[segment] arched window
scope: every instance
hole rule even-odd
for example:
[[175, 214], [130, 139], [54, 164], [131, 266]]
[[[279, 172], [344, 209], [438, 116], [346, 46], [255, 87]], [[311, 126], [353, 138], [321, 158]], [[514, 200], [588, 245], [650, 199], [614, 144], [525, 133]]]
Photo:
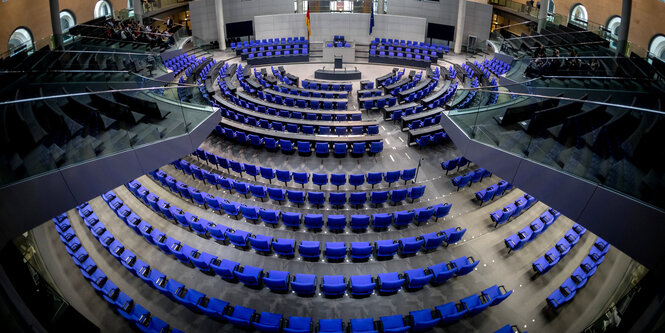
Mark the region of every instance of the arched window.
[[652, 38], [650, 43], [649, 46], [649, 52], [653, 58], [654, 57], [658, 58], [661, 60], [665, 61], [665, 35], [661, 34], [657, 34]]
[[555, 5], [554, 0], [549, 0], [548, 13], [549, 14], [555, 14]]
[[94, 18], [104, 17], [108, 17], [113, 15], [113, 11], [111, 5], [108, 1], [104, 0], [100, 0], [96, 3], [94, 11]]
[[588, 13], [586, 9], [583, 5], [579, 4], [575, 4], [571, 9], [570, 15], [569, 22], [580, 27], [585, 28], [587, 27], [588, 17]]
[[14, 30], [14, 31], [10, 36], [8, 43], [8, 48], [11, 55], [18, 53], [24, 50], [28, 50], [28, 51], [33, 49], [33, 39], [32, 34], [27, 28], [21, 27]]
[[63, 33], [65, 33], [72, 27], [76, 25], [76, 20], [72, 12], [68, 10], [64, 10], [59, 13], [61, 29]]
[[621, 23], [621, 17], [616, 15], [614, 15], [609, 18], [606, 25], [606, 28], [608, 31], [606, 35], [606, 39], [611, 42], [610, 43], [610, 47], [612, 48], [616, 48], [616, 41], [618, 40], [618, 36], [619, 30]]

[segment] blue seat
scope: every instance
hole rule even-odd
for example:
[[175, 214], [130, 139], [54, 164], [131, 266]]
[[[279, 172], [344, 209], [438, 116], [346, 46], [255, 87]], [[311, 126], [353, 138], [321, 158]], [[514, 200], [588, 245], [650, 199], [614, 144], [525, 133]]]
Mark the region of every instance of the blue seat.
[[251, 246], [255, 251], [262, 253], [271, 253], [272, 251], [271, 247], [272, 237], [267, 236], [258, 234], [254, 234], [248, 239]]
[[345, 293], [346, 289], [346, 281], [344, 275], [324, 275], [322, 280], [321, 289], [324, 296], [341, 296]]
[[489, 302], [491, 307], [497, 305], [510, 296], [513, 292], [513, 290], [507, 291], [503, 285], [500, 286], [494, 285], [482, 291], [482, 295], [484, 295]]
[[309, 317], [304, 317], [290, 316], [282, 331], [289, 333], [310, 333], [312, 328], [312, 319]]
[[250, 233], [247, 232], [242, 230], [233, 230], [228, 232], [227, 231], [226, 235], [230, 243], [234, 245], [242, 248], [246, 248], [247, 246], [248, 238], [250, 234]]
[[330, 177], [330, 183], [333, 185], [337, 186], [337, 190], [338, 189], [340, 188], [338, 187], [346, 184], [346, 174], [336, 174], [332, 173]]
[[370, 194], [370, 199], [371, 203], [377, 206], [386, 202], [388, 198], [388, 191], [372, 191]]
[[275, 177], [275, 172], [272, 168], [260, 167], [260, 173], [263, 178], [269, 180], [270, 183]]
[[248, 164], [244, 164], [244, 168], [246, 173], [249, 175], [254, 177], [254, 178], [256, 182], [256, 177], [260, 174], [260, 170], [254, 165]]
[[375, 322], [374, 322], [373, 318], [364, 318], [360, 319], [350, 319], [350, 333], [378, 333]]
[[328, 175], [326, 174], [321, 174], [313, 173], [312, 176], [312, 180], [313, 184], [318, 185], [319, 185], [320, 188], [320, 190], [323, 185], [327, 185], [328, 183]]
[[448, 324], [456, 322], [465, 315], [468, 311], [465, 305], [461, 303], [457, 303], [451, 302], [438, 306], [436, 306], [435, 309], [439, 314], [439, 318], [441, 318], [440, 324]]
[[395, 227], [399, 228], [401, 227], [408, 226], [413, 220], [415, 215], [414, 211], [400, 211], [394, 213], [395, 219]]
[[346, 193], [342, 193], [332, 192], [329, 195], [329, 200], [330, 204], [334, 207], [338, 207], [342, 206], [346, 204]]
[[326, 242], [325, 256], [329, 260], [343, 260], [346, 256], [347, 250], [346, 246], [344, 242]]
[[405, 200], [407, 195], [407, 190], [405, 189], [401, 189], [397, 190], [391, 190], [390, 193], [390, 200], [394, 206], [397, 202], [401, 202]]
[[305, 186], [303, 185], [309, 182], [309, 173], [303, 172], [293, 172], [293, 181], [298, 184], [301, 184], [303, 188]]
[[208, 297], [210, 298], [205, 298], [201, 300], [196, 304], [196, 308], [200, 311], [212, 318], [219, 319], [223, 319], [223, 315], [229, 303], [218, 299], [213, 297]]
[[305, 202], [305, 192], [301, 191], [297, 191], [287, 190], [286, 192], [289, 201], [297, 205], [298, 207]]
[[372, 188], [374, 188], [374, 185], [379, 184], [382, 182], [383, 178], [383, 174], [379, 172], [375, 172], [377, 173], [368, 173], [367, 176], [367, 183], [372, 185]]
[[379, 153], [383, 151], [383, 141], [379, 141], [377, 142], [370, 142], [370, 153], [373, 154]]
[[421, 198], [424, 194], [426, 186], [422, 185], [423, 186], [419, 186], [408, 188], [407, 191], [407, 195], [411, 200], [412, 203], [417, 199]]
[[350, 192], [349, 204], [353, 206], [363, 206], [367, 200], [367, 196], [366, 192], [352, 192], [351, 194]]
[[301, 257], [308, 259], [319, 259], [320, 253], [320, 241], [301, 241], [298, 247], [298, 250]]
[[384, 229], [388, 228], [388, 226], [392, 224], [393, 220], [393, 214], [385, 213], [378, 213], [372, 215], [373, 225], [374, 230], [380, 229]]
[[263, 281], [266, 287], [275, 292], [285, 292], [289, 290], [289, 285], [290, 273], [285, 271], [279, 271], [271, 270], [263, 277]]
[[325, 201], [325, 196], [323, 192], [308, 192], [308, 201], [309, 203], [318, 207], [322, 206]]
[[244, 205], [239, 207], [243, 216], [246, 220], [254, 222], [257, 222], [259, 218], [258, 212], [258, 208], [253, 206], [248, 206]]
[[365, 180], [365, 174], [353, 174], [349, 175], [349, 184], [355, 187], [353, 188], [357, 190], [357, 186], [360, 186], [364, 184]]
[[250, 266], [241, 266], [234, 271], [236, 278], [247, 286], [256, 287], [260, 286], [262, 280], [263, 270], [264, 269], [256, 267]]
[[292, 153], [293, 151], [293, 142], [289, 140], [281, 139], [280, 138], [279, 142], [281, 149], [283, 153]]
[[275, 226], [279, 223], [278, 222], [280, 215], [280, 211], [279, 211], [268, 209], [261, 208], [259, 212], [262, 222], [263, 222], [269, 225]]
[[297, 141], [297, 145], [298, 153], [302, 155], [309, 155], [311, 152], [311, 146], [310, 142], [304, 141]]
[[424, 243], [423, 244], [423, 249], [427, 251], [428, 250], [432, 250], [437, 248], [442, 244], [445, 237], [444, 236], [441, 232], [436, 233], [432, 232], [434, 233], [430, 233], [424, 234], [422, 235]]
[[457, 190], [468, 185], [471, 185], [471, 181], [473, 174], [474, 173], [469, 173], [467, 174], [455, 177], [451, 179], [453, 185], [457, 187], [458, 188]]
[[401, 179], [404, 180], [405, 184], [410, 180], [414, 180], [415, 178], [417, 168], [413, 168], [411, 169], [406, 169], [402, 171], [401, 175]]
[[488, 299], [483, 295], [479, 295], [475, 294], [462, 299], [459, 301], [465, 306], [468, 311], [467, 313], [470, 317], [481, 312], [488, 307], [489, 307], [490, 303]]
[[265, 186], [257, 185], [250, 184], [249, 187], [250, 193], [256, 198], [260, 198], [262, 202], [264, 197], [266, 197], [267, 189]]
[[300, 296], [307, 296], [314, 295], [316, 288], [316, 275], [306, 274], [296, 274], [291, 282], [291, 288], [294, 292]]
[[554, 247], [547, 251], [544, 255], [538, 258], [532, 263], [532, 267], [534, 271], [542, 275], [546, 273], [555, 265], [560, 261], [561, 256], [557, 249]]
[[350, 227], [352, 231], [366, 231], [369, 225], [369, 216], [367, 215], [352, 215], [351, 218]]
[[[327, 155], [329, 152], [329, 144], [327, 143], [323, 143], [319, 142], [317, 143], [316, 144], [316, 153], [319, 155]], [[319, 134], [321, 134], [321, 126], [319, 129]]]
[[451, 261], [450, 263], [455, 266], [456, 270], [456, 276], [462, 276], [467, 274], [474, 270], [474, 269], [479, 263], [479, 261], [475, 261], [472, 257], [463, 256]]
[[575, 284], [570, 277], [557, 289], [556, 289], [546, 298], [547, 302], [551, 307], [556, 308], [562, 305], [571, 300], [576, 294]]
[[240, 306], [236, 306], [234, 307], [227, 307], [228, 310], [226, 312], [223, 316], [225, 319], [234, 325], [246, 328], [250, 328], [252, 318], [256, 310]]
[[287, 212], [282, 212], [282, 220], [283, 224], [287, 227], [295, 228], [299, 228], [301, 223], [301, 213]]
[[389, 171], [384, 174], [384, 180], [389, 183], [389, 186], [393, 183], [399, 180], [401, 176], [401, 171]]
[[466, 228], [462, 229], [461, 227], [457, 227], [455, 228], [449, 228], [442, 231], [441, 232], [444, 237], [444, 241], [446, 242], [446, 247], [451, 244], [458, 242], [463, 236], [466, 231]]
[[[306, 214], [304, 217], [304, 224], [307, 229], [316, 230], [321, 230], [323, 225], [323, 216], [320, 214]], [[311, 197], [311, 192], [310, 195]]]
[[277, 141], [273, 138], [264, 138], [264, 143], [267, 150], [273, 151], [277, 150], [278, 146], [278, 141]]
[[431, 279], [432, 284], [439, 284], [443, 283], [452, 277], [457, 271], [457, 267], [451, 263], [447, 263], [443, 262], [443, 263], [436, 264], [428, 267], [429, 272], [430, 271], [433, 276], [432, 281]]
[[281, 314], [276, 314], [268, 312], [261, 312], [257, 317], [252, 323], [252, 326], [261, 332], [268, 332], [272, 333], [279, 332], [281, 324], [283, 317]]
[[320, 319], [319, 322], [319, 327], [318, 332], [321, 333], [343, 333], [344, 331], [343, 327], [344, 328], [342, 319]]
[[481, 206], [485, 202], [489, 201], [493, 199], [498, 189], [498, 185], [494, 184], [492, 185], [486, 189], [481, 190], [477, 192], [475, 192], [475, 196], [478, 201], [479, 201]]
[[426, 331], [432, 328], [438, 324], [441, 319], [438, 315], [438, 313], [434, 312], [430, 309], [422, 309], [424, 310], [413, 311], [409, 312], [410, 318], [413, 325], [412, 331], [419, 332]]
[[234, 280], [235, 276], [234, 271], [238, 269], [239, 263], [227, 259], [223, 259], [218, 262], [216, 261], [211, 264], [211, 268], [215, 271], [215, 273], [224, 279], [229, 280]]
[[371, 256], [373, 249], [369, 242], [351, 242], [351, 250], [350, 255], [352, 259], [357, 260], [367, 260]]
[[290, 171], [286, 170], [275, 170], [277, 180], [285, 183], [285, 187], [288, 186], [288, 182], [290, 182], [292, 178], [292, 174]]
[[379, 317], [383, 328], [383, 332], [408, 332], [412, 326], [407, 325], [402, 315], [393, 315], [391, 316], [387, 316]]
[[346, 226], [346, 216], [344, 215], [328, 215], [327, 220], [327, 226], [330, 231], [339, 232], [343, 231]]
[[357, 155], [355, 156], [364, 154], [366, 149], [366, 145], [365, 142], [358, 142], [352, 144], [352, 154]]
[[379, 287], [379, 292], [384, 293], [393, 293], [399, 291], [402, 287], [405, 281], [401, 274], [394, 272], [388, 273], [382, 273], [378, 274], [377, 280], [377, 284]]
[[267, 188], [268, 195], [271, 200], [277, 201], [281, 204], [285, 200], [286, 192], [285, 190], [277, 188], [269, 188], [271, 187]]
[[350, 276], [350, 294], [353, 296], [366, 296], [371, 295], [376, 287], [376, 283], [371, 275], [359, 275], [355, 276]]
[[379, 259], [390, 259], [396, 254], [399, 247], [399, 243], [393, 240], [379, 240], [374, 243], [376, 251], [376, 257]]
[[423, 238], [419, 236], [420, 237], [410, 237], [402, 238], [398, 240], [400, 252], [403, 255], [410, 255], [414, 254], [418, 252], [422, 246], [424, 242]]
[[294, 257], [295, 247], [295, 239], [289, 239], [279, 238], [274, 240], [273, 240], [271, 244], [274, 252], [279, 256], [290, 257]]

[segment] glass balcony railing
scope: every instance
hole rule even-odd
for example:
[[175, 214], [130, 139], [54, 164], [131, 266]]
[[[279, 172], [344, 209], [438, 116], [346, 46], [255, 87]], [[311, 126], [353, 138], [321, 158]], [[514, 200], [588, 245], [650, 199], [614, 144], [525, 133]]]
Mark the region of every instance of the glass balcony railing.
[[538, 13], [539, 9], [534, 6], [530, 6], [525, 3], [521, 3], [517, 1], [507, 0], [489, 0], [487, 3], [491, 5], [505, 7], [517, 12], [523, 14], [536, 18], [538, 17]]
[[[201, 103], [202, 99], [189, 98], [201, 94], [197, 85], [174, 84], [157, 81], [139, 75], [122, 72], [43, 73], [50, 76], [47, 81], [37, 84], [38, 88], [16, 90], [12, 99], [0, 101], [3, 152], [0, 158], [0, 187], [21, 180], [132, 149], [189, 133], [214, 112], [210, 105]], [[97, 76], [100, 80], [90, 81]]]
[[[583, 87], [535, 87], [529, 82], [493, 91], [482, 88], [477, 91], [476, 98], [485, 94], [499, 94], [498, 102], [493, 105], [480, 105], [464, 109], [450, 110], [449, 116], [470, 138], [511, 154], [528, 159], [553, 169], [633, 197], [665, 210], [664, 182], [665, 170], [660, 166], [665, 154], [660, 144], [665, 138], [665, 112], [657, 110], [658, 98], [645, 90], [631, 89], [631, 82], [616, 83], [615, 91], [608, 91], [606, 80], [599, 78], [587, 78], [599, 81]], [[465, 90], [459, 89], [458, 94]]]
[[144, 13], [148, 13], [152, 12], [171, 7], [178, 4], [185, 3], [192, 0], [149, 0], [142, 3], [143, 4]]

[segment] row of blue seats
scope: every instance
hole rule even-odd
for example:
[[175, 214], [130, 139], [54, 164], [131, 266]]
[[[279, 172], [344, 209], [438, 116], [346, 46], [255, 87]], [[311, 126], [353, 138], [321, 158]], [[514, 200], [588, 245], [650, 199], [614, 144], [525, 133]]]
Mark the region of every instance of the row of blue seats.
[[[173, 279], [169, 279], [162, 273], [143, 264], [135, 269], [131, 266], [125, 267], [135, 274], [151, 287], [161, 292], [172, 300], [187, 307], [194, 312], [203, 313], [213, 318], [227, 321], [241, 328], [253, 328], [263, 332], [274, 332], [282, 330], [286, 332], [312, 332], [313, 326], [311, 318], [305, 317], [291, 317], [287, 320], [282, 315], [265, 312], [258, 313], [253, 309], [240, 306], [232, 306], [227, 302], [213, 297], [209, 297]], [[351, 319], [347, 327], [349, 332], [403, 332], [410, 330], [421, 331], [430, 329], [439, 324], [448, 324], [456, 322], [464, 316], [472, 316], [481, 312], [488, 307], [497, 305], [511, 295], [513, 291], [507, 291], [505, 287], [494, 285], [484, 290], [479, 294], [472, 295], [461, 299], [459, 303], [451, 302], [435, 307], [434, 310], [426, 309], [411, 312], [405, 317], [398, 315], [380, 317], [380, 321], [375, 321], [371, 318]], [[340, 333], [345, 332], [344, 323], [339, 319], [320, 319], [317, 332], [333, 332]], [[106, 296], [106, 290], [117, 294], [117, 287], [109, 281], [104, 278], [99, 286], [90, 279], [92, 285]], [[75, 234], [60, 235], [70, 252], [72, 246], [80, 248], [80, 244], [77, 240]], [[448, 269], [449, 264], [441, 263], [435, 269]], [[128, 295], [120, 294], [120, 301], [129, 299]], [[298, 279], [294, 277], [291, 286], [299, 284]], [[270, 279], [270, 272], [262, 280]], [[156, 326], [156, 331], [167, 332], [167, 330], [162, 331]], [[112, 255], [112, 249], [108, 248]]]
[[441, 114], [437, 114], [436, 116], [431, 117], [427, 117], [423, 119], [419, 120], [415, 120], [410, 122], [409, 121], [407, 126], [409, 130], [414, 130], [431, 126], [439, 124], [441, 120]]
[[588, 255], [573, 272], [570, 277], [563, 282], [561, 286], [552, 292], [546, 299], [548, 304], [555, 309], [572, 300], [578, 290], [585, 286], [589, 278], [591, 278], [595, 273], [599, 265], [603, 262], [605, 254], [607, 253], [611, 245], [601, 238], [597, 238]]
[[[297, 96], [319, 98], [327, 98], [348, 99], [349, 95], [349, 92], [340, 89], [344, 85], [336, 85], [337, 89], [333, 88], [332, 90], [328, 91], [319, 91], [301, 88], [293, 86], [288, 87], [275, 84], [276, 85], [269, 85], [264, 87], [286, 94]], [[275, 71], [280, 75], [279, 71]]]
[[310, 51], [306, 48], [301, 49], [303, 50], [295, 49], [291, 50], [279, 51], [272, 52], [272, 51], [252, 53], [247, 53], [247, 59], [250, 60], [257, 58], [263, 58], [282, 57], [295, 56], [304, 55], [308, 55]]
[[455, 106], [458, 109], [463, 109], [469, 107], [473, 101], [477, 94], [477, 90], [474, 89], [479, 87], [479, 85], [477, 77], [473, 77], [471, 81], [471, 89], [473, 89], [468, 91], [465, 98]]
[[441, 162], [441, 165], [442, 169], [446, 171], [446, 176], [451, 170], [455, 169], [459, 170], [459, 168], [465, 166], [470, 165], [470, 161], [463, 156], [460, 156], [460, 157], [452, 159], [447, 161]]
[[400, 72], [398, 69], [398, 71], [391, 73], [394, 74], [386, 78], [384, 78], [385, 76], [376, 79], [377, 81], [377, 85], [376, 87], [377, 89], [382, 86], [388, 86], [400, 81], [405, 73], [406, 68], [403, 68]]
[[281, 51], [298, 50], [303, 49], [301, 50], [309, 49], [309, 44], [304, 43], [288, 43], [290, 44], [280, 45], [275, 44], [273, 45], [268, 45], [249, 47], [243, 47], [236, 50], [236, 54], [241, 55], [252, 53], [263, 52]]
[[379, 44], [406, 47], [412, 47], [416, 48], [417, 47], [423, 49], [428, 49], [434, 51], [438, 51], [439, 53], [444, 52], [447, 54], [449, 51], [449, 46], [447, 45], [436, 44], [432, 43], [428, 43], [413, 41], [400, 40], [396, 39], [376, 38], [371, 41], [371, 45], [377, 45]]
[[427, 107], [428, 109], [432, 109], [440, 106], [443, 107], [454, 96], [457, 90], [458, 84], [458, 82], [454, 82], [456, 83], [451, 84], [446, 92], [440, 97], [432, 101], [427, 103]]
[[490, 59], [492, 60], [485, 59], [482, 64], [496, 75], [498, 76], [502, 75], [506, 73], [510, 70], [511, 66], [508, 64], [502, 61], [495, 58]]
[[384, 51], [379, 51], [378, 53], [373, 49], [369, 51], [370, 57], [376, 56], [380, 57], [384, 57], [397, 58], [409, 60], [416, 60], [426, 62], [431, 62], [431, 58], [428, 54], [424, 56], [420, 54], [405, 53], [399, 52], [396, 53], [391, 51], [388, 52]]
[[189, 68], [191, 64], [199, 63], [203, 61], [202, 59], [198, 59], [193, 55], [188, 55], [186, 52], [180, 55], [173, 58], [164, 61], [164, 65], [169, 69], [173, 70], [177, 74], [178, 74], [187, 68]]
[[381, 109], [385, 107], [391, 107], [397, 105], [397, 97], [388, 94], [380, 98], [374, 98], [367, 100], [362, 101], [362, 108], [367, 109], [365, 110], [370, 110], [374, 108]]
[[[543, 275], [556, 265], [580, 240], [581, 236], [585, 234], [587, 230], [579, 224], [576, 224], [565, 233], [564, 237], [560, 239], [557, 243], [542, 256], [535, 260], [532, 265], [533, 270], [537, 273]], [[533, 232], [526, 228], [521, 231], [527, 232], [524, 236], [529, 242], [533, 237]]]
[[[210, 274], [217, 274], [225, 280], [242, 282], [246, 286], [260, 288], [264, 286], [276, 292], [289, 292], [289, 282], [291, 289], [300, 296], [313, 296], [316, 291], [316, 276], [309, 274], [296, 274], [292, 280], [289, 272], [270, 270], [265, 276], [262, 268], [245, 265], [226, 259], [222, 259], [206, 252], [201, 252], [185, 244], [181, 244], [179, 253], [173, 250], [173, 246], [165, 253], [174, 256], [185, 264], [191, 264], [203, 272]], [[479, 262], [470, 257], [463, 256], [448, 263], [442, 263], [430, 266], [426, 269], [407, 270], [402, 274], [395, 272], [378, 274], [376, 278], [369, 275], [353, 276], [349, 278], [349, 291], [351, 296], [368, 296], [376, 290], [380, 293], [394, 293], [404, 287], [410, 290], [420, 289], [429, 283], [441, 284], [453, 276], [461, 276], [472, 272]], [[136, 269], [141, 273], [147, 269], [137, 269], [142, 266], [148, 266], [128, 250], [129, 254], [125, 255], [125, 249], [101, 223], [98, 221], [89, 226], [92, 232], [97, 235], [101, 244], [115, 255], [124, 258], [130, 256], [133, 260], [122, 259], [127, 267]], [[261, 235], [254, 235], [252, 246], [257, 252], [265, 254], [274, 252], [283, 257], [294, 257], [295, 239], [276, 239]], [[345, 276], [323, 276], [321, 291], [325, 296], [341, 296], [345, 294], [347, 285]], [[297, 247], [301, 258], [318, 260], [320, 255], [320, 245], [318, 241], [301, 241]], [[332, 256], [334, 260], [344, 260], [347, 252], [343, 242], [327, 242], [326, 256]], [[143, 221], [144, 226], [128, 224], [138, 235], [143, 237], [152, 244], [161, 248], [151, 234], [155, 228]], [[95, 214], [88, 204], [78, 211], [81, 217], [86, 219]], [[381, 244], [375, 244], [376, 258], [381, 258]], [[169, 237], [158, 231], [167, 245]], [[119, 209], [115, 209], [116, 214], [123, 216]], [[343, 281], [343, 289], [338, 285]], [[104, 229], [103, 233], [97, 229]]]
[[483, 168], [479, 168], [469, 172], [463, 175], [457, 176], [451, 179], [452, 184], [458, 188], [458, 192], [461, 187], [470, 186], [474, 183], [480, 182], [486, 177], [491, 177], [492, 173], [487, 170]]
[[449, 138], [447, 134], [442, 130], [433, 134], [424, 135], [416, 138], [415, 142], [419, 147], [420, 148], [427, 146], [431, 144], [435, 144], [443, 142], [448, 140]]
[[[378, 125], [360, 126], [338, 126], [333, 128], [331, 132], [331, 126], [305, 125], [301, 125], [297, 123], [290, 123], [285, 120], [285, 122], [270, 121], [265, 119], [258, 119], [254, 117], [244, 115], [227, 109], [222, 107], [220, 110], [222, 117], [230, 119], [234, 121], [246, 124], [250, 126], [279, 131], [285, 131], [292, 133], [315, 134], [315, 129], [318, 135], [347, 135], [347, 131], [349, 135], [364, 135], [362, 134], [374, 135], [378, 134]], [[360, 113], [356, 116], [360, 117]]]
[[153, 315], [146, 309], [118, 288], [96, 264], [93, 259], [88, 256], [73, 230], [67, 217], [64, 213], [52, 219], [56, 226], [56, 230], [68, 253], [83, 276], [95, 290], [113, 309], [116, 312], [143, 332], [156, 333], [182, 333], [182, 331], [171, 327], [163, 320]]
[[[241, 215], [247, 220], [256, 223], [260, 220], [268, 225], [277, 226], [280, 221], [287, 227], [298, 228], [303, 222], [306, 228], [312, 230], [321, 230], [323, 226], [323, 214], [305, 214], [303, 219], [303, 215], [299, 213], [267, 209], [235, 203], [201, 191], [177, 181], [160, 170], [150, 174], [156, 179], [163, 183], [167, 183], [170, 190], [203, 206], [219, 213], [223, 212], [238, 219]], [[446, 203], [432, 206], [419, 208], [409, 211], [402, 211], [393, 213], [380, 213], [372, 214], [372, 225], [375, 230], [386, 229], [394, 223], [394, 227], [404, 227], [412, 223], [419, 224], [429, 221], [433, 216], [436, 221], [450, 212], [451, 204]], [[135, 179], [128, 186], [135, 195], [156, 212], [187, 227], [194, 229], [203, 236], [206, 236], [205, 223], [201, 224], [194, 215], [183, 212], [177, 207], [173, 207], [169, 204], [150, 192]], [[342, 231], [348, 226], [352, 231], [361, 232], [366, 231], [370, 223], [370, 216], [362, 214], [352, 215], [349, 224], [345, 215], [327, 215], [327, 227], [332, 231]], [[457, 233], [463, 234], [464, 230], [447, 230], [443, 240], [458, 239]]]
[[[400, 52], [404, 52], [408, 54], [411, 53], [417, 54], [421, 54], [425, 56], [437, 57], [437, 51], [424, 50], [419, 48], [405, 47], [400, 47], [377, 45], [372, 44], [370, 47], [370, 54], [376, 54], [376, 51], [386, 51], [393, 52], [391, 51]], [[371, 52], [374, 51], [374, 53]]]
[[[337, 174], [315, 173], [299, 172], [269, 168], [224, 158], [199, 148], [191, 154], [199, 159], [214, 165], [218, 168], [226, 169], [228, 172], [233, 171], [237, 173], [242, 177], [243, 172], [254, 177], [255, 182], [259, 175], [264, 179], [271, 183], [273, 179], [283, 182], [287, 185], [292, 180], [297, 184], [305, 185], [311, 181], [313, 185], [318, 185], [320, 189], [329, 183], [338, 188], [347, 184], [348, 177], [348, 184], [356, 188], [366, 183], [373, 187], [387, 181], [389, 187], [393, 183], [403, 180], [405, 186], [408, 181], [414, 180], [416, 175], [416, 168], [383, 172], [369, 172], [366, 174]], [[194, 165], [186, 161], [181, 159], [178, 165], [173, 165], [186, 173], [194, 176], [200, 180], [209, 180], [204, 174], [197, 174], [201, 169]]]
[[327, 42], [326, 47], [332, 48], [333, 47], [337, 47], [342, 48], [342, 47], [346, 48], [350, 48], [351, 47], [350, 43], [346, 42], [347, 43], [337, 42], [335, 43], [328, 43]]
[[303, 88], [312, 90], [333, 91], [341, 91], [343, 90], [351, 94], [352, 88], [352, 84], [350, 83], [339, 84], [323, 82], [318, 82], [306, 80], [302, 80], [301, 84]]
[[[280, 149], [284, 153], [294, 153], [297, 149], [298, 153], [306, 155], [311, 154], [312, 150], [311, 142], [305, 141], [297, 141], [297, 147], [294, 147], [293, 141], [284, 139], [277, 139], [269, 137], [264, 137], [254, 134], [248, 134], [243, 131], [235, 131], [230, 128], [217, 125], [215, 131], [218, 135], [242, 144], [250, 144], [255, 147], [259, 148], [265, 146], [266, 149], [276, 151]], [[316, 155], [328, 155], [331, 151], [331, 143], [333, 149], [332, 151], [335, 156], [345, 156], [349, 150], [349, 144], [336, 142], [317, 142], [315, 148]], [[351, 150], [352, 154], [360, 155], [366, 152], [373, 154], [382, 152], [383, 148], [383, 141], [374, 141], [372, 142], [358, 142], [352, 143]]]
[[552, 208], [549, 208], [526, 227], [521, 230], [517, 233], [511, 235], [504, 239], [504, 243], [509, 250], [509, 252], [518, 250], [523, 247], [526, 243], [531, 241], [546, 230], [556, 221], [561, 214]]
[[310, 113], [305, 110], [299, 111], [294, 111], [291, 109], [282, 109], [276, 108], [280, 105], [275, 105], [276, 107], [268, 107], [265, 105], [258, 105], [247, 101], [229, 93], [230, 100], [235, 104], [247, 109], [265, 114], [287, 118], [312, 120], [333, 121], [333, 120], [340, 121], [362, 121], [362, 115], [358, 113], [346, 114], [348, 113], [338, 113], [334, 115], [325, 113], [320, 114], [314, 113]]
[[248, 41], [244, 41], [236, 43], [231, 43], [231, 48], [235, 50], [238, 47], [251, 47], [273, 45], [296, 44], [309, 43], [305, 36], [301, 36], [299, 37], [291, 37], [273, 38], [258, 40]]
[[493, 222], [495, 222], [495, 227], [506, 222], [511, 218], [515, 218], [521, 214], [522, 212], [527, 210], [537, 201], [534, 197], [530, 195], [525, 193], [524, 196], [519, 198], [512, 203], [499, 210], [490, 213], [490, 217]]
[[475, 198], [479, 201], [481, 206], [485, 202], [492, 200], [496, 197], [502, 195], [514, 187], [511, 184], [504, 180], [500, 180], [497, 184], [494, 184], [485, 189], [475, 192]]
[[[259, 90], [256, 95], [261, 99], [271, 103], [282, 104], [289, 107], [308, 108], [315, 110], [321, 109], [324, 110], [346, 110], [348, 100], [335, 100], [335, 102], [322, 100], [318, 101], [309, 99], [298, 99], [296, 95], [292, 98], [284, 97]], [[327, 98], [325, 97], [318, 96], [321, 98]]]

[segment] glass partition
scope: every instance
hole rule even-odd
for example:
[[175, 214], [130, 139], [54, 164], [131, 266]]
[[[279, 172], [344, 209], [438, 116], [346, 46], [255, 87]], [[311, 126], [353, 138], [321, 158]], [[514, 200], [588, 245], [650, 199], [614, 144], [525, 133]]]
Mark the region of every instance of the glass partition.
[[[511, 87], [511, 92], [501, 90], [495, 91], [482, 87], [476, 92], [504, 95], [496, 104], [477, 106], [449, 111], [449, 116], [470, 138], [514, 155], [528, 159], [551, 168], [627, 195], [661, 208], [665, 208], [665, 197], [658, 194], [665, 190], [665, 170], [660, 166], [665, 154], [659, 144], [665, 136], [665, 113], [654, 109], [658, 107], [658, 98], [645, 91], [616, 90], [611, 92], [592, 89], [588, 89], [536, 87], [532, 85], [523, 85], [523, 92], [515, 92], [518, 87]], [[464, 93], [465, 88], [460, 88], [457, 94]]]
[[[200, 94], [198, 85], [165, 83], [142, 76], [128, 73], [82, 73], [78, 74], [54, 73], [55, 78], [33, 90], [21, 89], [15, 92], [13, 99], [0, 102], [3, 147], [7, 147], [0, 157], [0, 186], [87, 161], [100, 158], [189, 133], [212, 114], [213, 108], [201, 99], [188, 98]], [[89, 82], [82, 76], [100, 75], [106, 80]]]

